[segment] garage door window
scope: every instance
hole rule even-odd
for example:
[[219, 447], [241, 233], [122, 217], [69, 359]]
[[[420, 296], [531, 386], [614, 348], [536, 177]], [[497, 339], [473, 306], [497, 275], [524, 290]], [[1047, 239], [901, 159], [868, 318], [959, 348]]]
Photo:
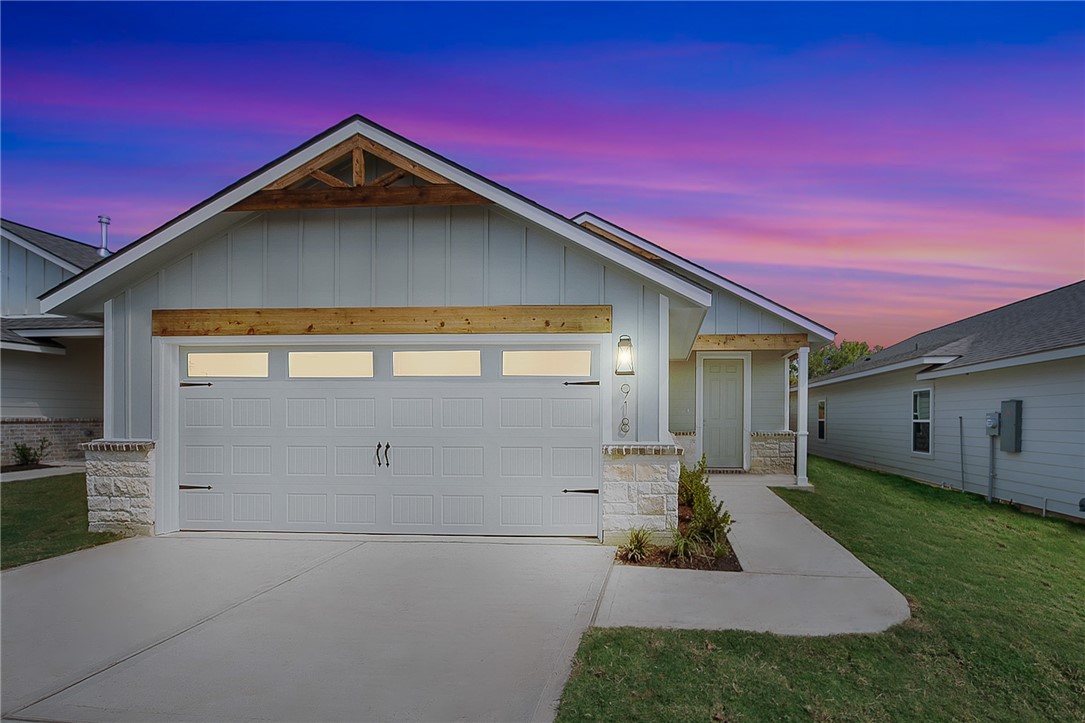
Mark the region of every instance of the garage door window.
[[502, 375], [507, 376], [583, 377], [591, 376], [591, 350], [519, 350], [517, 351], [502, 351]]
[[441, 350], [439, 351], [393, 351], [393, 376], [398, 377], [481, 377], [481, 350]]
[[187, 377], [228, 377], [265, 378], [269, 377], [268, 352], [195, 352], [187, 354]]
[[373, 353], [369, 351], [341, 351], [295, 352], [288, 353], [288, 374], [290, 378], [373, 378]]

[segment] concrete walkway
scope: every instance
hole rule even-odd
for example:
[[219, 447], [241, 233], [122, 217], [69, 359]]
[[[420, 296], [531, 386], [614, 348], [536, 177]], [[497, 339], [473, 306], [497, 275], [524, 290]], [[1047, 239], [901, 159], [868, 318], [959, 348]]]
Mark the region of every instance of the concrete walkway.
[[744, 571], [739, 573], [705, 572], [614, 565], [594, 624], [601, 627], [637, 626], [694, 629], [731, 629], [794, 635], [822, 635], [880, 632], [909, 618], [911, 612], [904, 597], [844, 548], [775, 495], [768, 485], [794, 484], [793, 478], [772, 478], [749, 475], [722, 475], [711, 478], [710, 487], [736, 520], [729, 536]]
[[65, 462], [61, 463], [51, 463], [59, 466], [13, 472], [0, 473], [0, 483], [38, 479], [85, 472], [85, 465], [72, 462]]

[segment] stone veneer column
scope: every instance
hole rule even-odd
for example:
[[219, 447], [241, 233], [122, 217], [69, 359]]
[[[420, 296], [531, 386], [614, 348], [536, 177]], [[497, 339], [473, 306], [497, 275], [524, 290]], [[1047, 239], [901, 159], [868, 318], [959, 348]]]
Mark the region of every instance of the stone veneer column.
[[119, 441], [97, 440], [79, 445], [86, 455], [86, 476], [89, 530], [93, 532], [117, 532], [148, 535], [153, 534], [154, 518], [154, 441]]
[[603, 483], [601, 493], [603, 537], [604, 544], [620, 544], [625, 542], [629, 531], [634, 528], [643, 527], [664, 536], [669, 527], [677, 526], [677, 504], [679, 465], [682, 449], [676, 445], [634, 445], [604, 445]]
[[795, 469], [796, 433], [789, 431], [778, 432], [757, 432], [751, 433], [751, 462], [749, 472], [753, 474], [781, 474], [794, 475]]

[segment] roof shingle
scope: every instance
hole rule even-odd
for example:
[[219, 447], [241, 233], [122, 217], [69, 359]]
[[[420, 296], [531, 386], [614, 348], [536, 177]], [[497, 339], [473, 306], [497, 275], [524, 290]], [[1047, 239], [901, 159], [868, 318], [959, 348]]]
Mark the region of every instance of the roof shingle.
[[102, 260], [95, 247], [5, 219], [0, 219], [0, 227], [47, 252], [52, 254], [83, 270], [87, 269]]
[[839, 370], [812, 380], [820, 382], [929, 356], [958, 356], [953, 361], [940, 365], [939, 369], [948, 369], [1085, 344], [1085, 280], [1047, 292], [918, 334]]

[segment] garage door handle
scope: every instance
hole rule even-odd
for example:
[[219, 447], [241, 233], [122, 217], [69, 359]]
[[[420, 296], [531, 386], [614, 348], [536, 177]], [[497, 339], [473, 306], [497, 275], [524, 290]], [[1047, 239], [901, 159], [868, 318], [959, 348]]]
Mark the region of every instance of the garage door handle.
[[566, 386], [575, 385], [580, 385], [599, 386], [600, 382], [596, 380], [594, 381], [574, 381], [572, 382], [568, 381], [562, 383]]
[[388, 454], [389, 453], [390, 445], [389, 443], [386, 443], [384, 452], [385, 456], [385, 466], [390, 466], [390, 462]]
[[193, 382], [180, 382], [179, 386], [183, 388], [188, 387], [196, 387], [203, 386], [210, 387], [214, 385], [210, 382], [205, 382], [201, 383]]
[[599, 494], [599, 489], [563, 489], [562, 492], [567, 494], [568, 493], [574, 493]]
[[383, 466], [380, 458], [381, 444], [378, 442], [376, 445], [376, 458], [377, 466], [379, 467]]
[[209, 485], [205, 486], [192, 485], [183, 484], [179, 485], [179, 489], [184, 490], [203, 489], [207, 490], [211, 490], [213, 488]]

